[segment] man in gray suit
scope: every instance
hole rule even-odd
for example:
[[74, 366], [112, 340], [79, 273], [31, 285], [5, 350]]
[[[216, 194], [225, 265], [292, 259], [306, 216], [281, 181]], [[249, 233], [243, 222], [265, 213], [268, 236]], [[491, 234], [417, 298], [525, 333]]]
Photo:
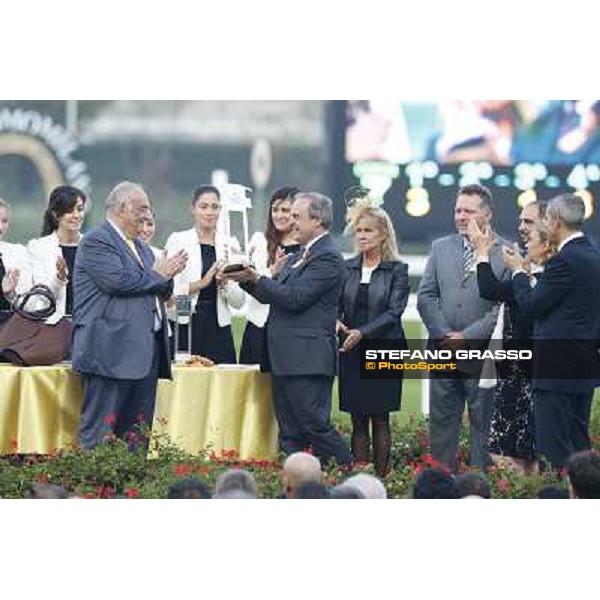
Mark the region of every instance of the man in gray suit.
[[83, 376], [84, 402], [80, 425], [80, 442], [86, 448], [93, 448], [111, 431], [122, 438], [137, 424], [152, 425], [157, 379], [171, 377], [168, 355], [166, 315], [163, 302], [171, 296], [173, 285], [172, 278], [186, 267], [187, 255], [182, 251], [170, 258], [164, 257], [156, 260], [149, 246], [137, 238], [143, 220], [151, 208], [142, 186], [126, 181], [117, 185], [109, 194], [106, 201], [106, 221], [83, 237], [78, 248], [73, 275], [74, 293], [72, 367]]
[[[492, 218], [492, 198], [489, 190], [477, 183], [460, 188], [455, 207], [456, 234], [434, 240], [418, 292], [418, 311], [429, 333], [429, 347], [448, 349], [486, 348], [496, 321], [497, 309], [492, 303], [480, 298], [476, 276], [474, 251], [468, 239], [469, 222], [474, 219], [481, 228], [488, 227]], [[457, 371], [450, 376], [432, 374], [430, 378], [430, 432], [433, 458], [455, 468], [462, 415], [467, 402], [470, 424], [470, 464], [482, 467], [490, 462], [485, 446], [491, 413], [491, 391], [478, 388], [480, 365], [458, 361]], [[490, 262], [495, 275], [501, 280], [507, 273], [503, 261], [500, 241], [496, 241], [490, 250]]]

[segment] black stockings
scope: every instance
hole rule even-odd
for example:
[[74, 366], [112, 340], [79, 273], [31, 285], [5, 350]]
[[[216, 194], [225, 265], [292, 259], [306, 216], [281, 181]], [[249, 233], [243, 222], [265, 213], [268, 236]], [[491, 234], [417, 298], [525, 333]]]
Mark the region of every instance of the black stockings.
[[372, 445], [374, 466], [379, 477], [384, 477], [388, 474], [389, 467], [391, 443], [391, 439], [389, 419], [389, 414], [375, 415], [353, 414], [351, 415], [353, 428], [351, 440], [352, 453], [356, 461], [361, 462], [371, 462], [370, 452], [371, 448], [371, 441], [369, 427], [371, 422], [373, 443]]

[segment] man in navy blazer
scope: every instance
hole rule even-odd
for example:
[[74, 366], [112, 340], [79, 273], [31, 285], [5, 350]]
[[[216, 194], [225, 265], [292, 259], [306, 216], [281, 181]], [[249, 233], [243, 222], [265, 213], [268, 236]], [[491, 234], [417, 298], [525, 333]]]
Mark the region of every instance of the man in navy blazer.
[[291, 213], [295, 237], [304, 249], [288, 258], [279, 275], [271, 279], [249, 268], [228, 277], [240, 282], [242, 288], [261, 302], [271, 306], [267, 324], [267, 343], [272, 372], [274, 406], [279, 428], [280, 447], [287, 454], [302, 451], [310, 444], [314, 452], [324, 463], [333, 457], [339, 464], [351, 464], [352, 457], [348, 446], [330, 423], [332, 382], [337, 369], [337, 341], [335, 331], [338, 303], [344, 272], [343, 258], [327, 232], [334, 218], [331, 199], [316, 193], [297, 194]]
[[558, 251], [546, 264], [536, 286], [532, 289], [524, 271], [525, 265], [515, 252], [505, 249], [507, 264], [514, 270], [513, 279], [516, 300], [519, 306], [534, 318], [534, 333], [533, 393], [536, 425], [537, 452], [549, 459], [553, 467], [562, 468], [571, 453], [589, 449], [590, 443], [588, 428], [593, 394], [598, 375], [598, 359], [597, 346], [600, 333], [600, 252], [581, 231], [586, 209], [581, 198], [572, 194], [562, 194], [549, 202], [545, 219], [550, 231], [550, 237]]
[[111, 431], [121, 437], [133, 430], [136, 423], [152, 426], [157, 378], [171, 378], [168, 356], [167, 331], [164, 302], [172, 293], [173, 277], [185, 267], [187, 256], [183, 251], [170, 258], [157, 259], [148, 245], [137, 238], [142, 221], [151, 208], [142, 186], [126, 181], [117, 185], [109, 194], [106, 201], [106, 221], [85, 235], [80, 243], [76, 258], [73, 277], [74, 293], [72, 362], [74, 370], [83, 375], [84, 401], [80, 425], [80, 442], [86, 448], [93, 448]]

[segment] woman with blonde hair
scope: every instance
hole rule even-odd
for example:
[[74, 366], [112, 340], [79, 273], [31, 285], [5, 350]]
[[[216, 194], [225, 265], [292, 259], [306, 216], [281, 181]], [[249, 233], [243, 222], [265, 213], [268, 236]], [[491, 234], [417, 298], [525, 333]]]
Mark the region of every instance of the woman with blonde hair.
[[[358, 344], [363, 339], [388, 339], [406, 342], [401, 320], [409, 295], [408, 266], [400, 260], [393, 226], [386, 212], [365, 202], [358, 201], [351, 206], [348, 229], [354, 236], [357, 255], [345, 262], [346, 274], [340, 297], [338, 332], [341, 341], [340, 356], [339, 389], [340, 410], [352, 414], [352, 452], [357, 462], [373, 462], [378, 475], [383, 478], [389, 470], [391, 442], [389, 413], [400, 409], [402, 378], [365, 380], [360, 378], [360, 360]], [[372, 445], [370, 427], [372, 425]]]

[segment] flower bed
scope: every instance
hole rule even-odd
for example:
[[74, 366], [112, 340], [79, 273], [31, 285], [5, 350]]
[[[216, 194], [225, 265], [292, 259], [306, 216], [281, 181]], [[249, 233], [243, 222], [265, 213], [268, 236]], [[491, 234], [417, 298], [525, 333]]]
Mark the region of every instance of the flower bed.
[[[234, 450], [224, 451], [218, 455], [209, 450], [198, 456], [192, 456], [179, 449], [164, 435], [154, 437], [151, 442], [152, 459], [148, 459], [139, 439], [135, 434], [125, 442], [112, 437], [93, 451], [88, 451], [75, 447], [48, 455], [27, 456], [15, 454], [0, 457], [0, 496], [4, 498], [24, 498], [32, 483], [55, 483], [63, 486], [76, 495], [85, 498], [165, 498], [170, 485], [183, 477], [198, 476], [213, 488], [217, 478], [226, 469], [235, 467], [247, 469], [255, 476], [261, 498], [276, 498], [281, 492], [280, 473], [281, 461], [241, 461]], [[393, 424], [392, 468], [385, 482], [390, 498], [409, 498], [414, 477], [425, 468], [436, 465], [430, 454], [427, 421], [413, 415], [405, 425]], [[495, 498], [532, 498], [543, 484], [566, 485], [564, 477], [554, 472], [524, 477], [508, 469], [492, 468], [488, 474]], [[325, 469], [327, 483], [334, 485], [348, 477], [348, 472], [329, 464]], [[467, 442], [464, 434], [461, 439], [458, 471], [466, 471]], [[600, 438], [597, 419], [592, 428], [594, 446], [600, 449]], [[357, 470], [373, 472], [371, 465], [358, 465]], [[342, 434], [348, 436], [349, 431], [342, 429]]]

